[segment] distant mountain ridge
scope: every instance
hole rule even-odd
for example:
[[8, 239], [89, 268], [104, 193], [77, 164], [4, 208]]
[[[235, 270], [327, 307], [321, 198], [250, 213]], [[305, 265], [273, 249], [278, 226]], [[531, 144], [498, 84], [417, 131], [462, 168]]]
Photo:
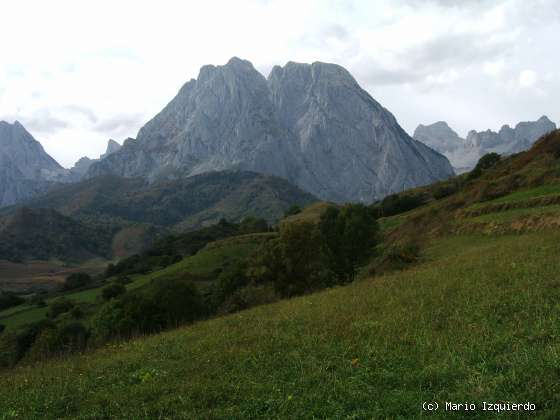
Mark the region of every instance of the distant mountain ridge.
[[127, 177], [144, 177], [152, 181], [194, 175], [215, 170], [240, 169], [279, 176], [323, 199], [339, 202], [348, 201], [373, 201], [390, 193], [443, 179], [453, 175], [453, 170], [445, 157], [409, 137], [398, 124], [393, 116], [362, 89], [348, 72], [338, 65], [322, 63], [305, 64], [289, 62], [285, 67], [275, 66], [267, 79], [254, 69], [251, 63], [234, 57], [225, 66], [202, 66], [198, 78], [187, 82], [172, 101], [139, 131], [137, 139], [125, 142], [122, 149], [90, 167], [85, 177], [111, 174]]
[[55, 160], [46, 153], [40, 143], [17, 121], [12, 124], [0, 120], [0, 207], [10, 205], [24, 200], [47, 190], [52, 183], [62, 181], [69, 172], [60, 166]]
[[[153, 241], [156, 236], [168, 232], [183, 232], [215, 224], [223, 218], [236, 223], [248, 217], [265, 218], [270, 224], [280, 219], [288, 209], [294, 205], [304, 206], [318, 200], [314, 196], [298, 188], [281, 178], [243, 171], [223, 171], [206, 173], [183, 179], [150, 183], [141, 178], [125, 178], [114, 176], [102, 176], [75, 183], [61, 185], [40, 196], [26, 202], [24, 207], [7, 207], [0, 210], [0, 241], [5, 240], [4, 246], [0, 246], [0, 259], [67, 258], [77, 259], [91, 257], [122, 257], [142, 250]], [[72, 251], [73, 239], [68, 235], [73, 231], [79, 240], [87, 244]], [[34, 217], [34, 223], [27, 222]]]
[[470, 131], [465, 139], [461, 138], [455, 131], [450, 128], [446, 122], [441, 121], [427, 126], [421, 124], [416, 128], [413, 137], [443, 154], [449, 159], [456, 172], [460, 173], [465, 172], [473, 168], [480, 157], [487, 153], [493, 152], [503, 155], [509, 155], [527, 150], [541, 137], [556, 129], [556, 124], [547, 117], [543, 116], [536, 121], [520, 122], [513, 128], [506, 124], [497, 132], [487, 130], [482, 132]]
[[101, 160], [105, 158], [111, 154], [117, 152], [122, 146], [113, 139], [109, 139], [106, 149], [105, 153], [101, 154], [98, 159], [92, 159], [88, 157], [83, 157], [78, 160], [70, 170], [70, 173], [73, 181], [78, 181], [82, 179], [89, 169], [92, 164]]

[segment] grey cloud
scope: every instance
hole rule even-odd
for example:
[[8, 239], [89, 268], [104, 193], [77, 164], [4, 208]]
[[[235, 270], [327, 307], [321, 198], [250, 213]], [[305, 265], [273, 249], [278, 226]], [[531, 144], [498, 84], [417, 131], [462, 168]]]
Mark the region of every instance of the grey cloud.
[[474, 34], [451, 34], [437, 38], [422, 45], [406, 51], [402, 54], [402, 58], [408, 60], [408, 65], [419, 70], [425, 69], [428, 70], [445, 68], [457, 66], [465, 67], [473, 63], [479, 63], [487, 59], [496, 59], [506, 52], [514, 44], [502, 39], [489, 39], [486, 35]]
[[98, 122], [98, 118], [93, 110], [85, 106], [77, 105], [68, 105], [61, 108], [62, 110], [67, 111], [74, 113], [80, 114], [86, 117], [91, 123], [95, 124]]
[[46, 109], [41, 109], [29, 116], [20, 116], [12, 119], [18, 119], [28, 130], [45, 134], [50, 134], [68, 127], [68, 123], [67, 122], [52, 115], [50, 111]]
[[495, 60], [508, 54], [515, 42], [505, 39], [491, 39], [479, 34], [447, 34], [420, 45], [409, 48], [395, 55], [397, 65], [389, 68], [374, 57], [359, 63], [353, 70], [359, 78], [369, 84], [376, 85], [387, 85], [411, 83], [425, 83], [427, 76], [437, 76], [447, 71], [459, 69], [463, 70], [474, 64], [478, 65], [489, 59]]
[[144, 122], [142, 114], [136, 113], [134, 114], [124, 114], [116, 115], [108, 119], [104, 120], [100, 122], [94, 126], [94, 130], [106, 134], [126, 134], [137, 129]]

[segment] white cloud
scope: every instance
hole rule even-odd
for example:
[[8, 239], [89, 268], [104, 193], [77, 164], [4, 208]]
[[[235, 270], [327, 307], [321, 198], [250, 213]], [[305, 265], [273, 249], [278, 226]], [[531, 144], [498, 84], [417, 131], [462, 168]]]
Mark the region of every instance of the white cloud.
[[[393, 112], [405, 129], [412, 132], [417, 124], [446, 119], [459, 130], [494, 127], [547, 114], [552, 118], [560, 119], [554, 98], [560, 94], [560, 79], [555, 75], [545, 78], [550, 69], [559, 68], [560, 58], [553, 54], [560, 31], [558, 14], [546, 12], [559, 9], [556, 0], [538, 0], [538, 6], [524, 0], [431, 1], [413, 0], [342, 1], [338, 0], [240, 0], [236, 1], [124, 0], [100, 0], [96, 2], [17, 0], [3, 5], [0, 36], [3, 41], [0, 68], [0, 119], [18, 119], [29, 124], [29, 129], [53, 156], [67, 166], [83, 155], [96, 156], [103, 152], [108, 138], [134, 137], [141, 126], [171, 100], [183, 83], [196, 76], [203, 64], [223, 64], [233, 55], [250, 60], [265, 75], [273, 65], [291, 60], [305, 62], [320, 61], [335, 62], [349, 69], [366, 90]], [[527, 87], [535, 85], [540, 86], [548, 95], [534, 95]]]
[[536, 84], [537, 80], [537, 74], [535, 71], [531, 70], [524, 70], [520, 72], [519, 77], [519, 85], [523, 88], [527, 88], [532, 87]]
[[501, 74], [505, 69], [505, 62], [502, 58], [498, 60], [484, 62], [483, 69], [486, 74], [493, 76], [497, 76]]

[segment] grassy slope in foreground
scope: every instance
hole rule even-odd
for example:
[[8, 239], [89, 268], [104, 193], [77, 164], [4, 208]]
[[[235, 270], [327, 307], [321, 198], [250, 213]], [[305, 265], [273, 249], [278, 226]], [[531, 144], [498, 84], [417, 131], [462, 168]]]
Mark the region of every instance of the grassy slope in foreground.
[[[439, 240], [427, 250], [427, 261], [413, 269], [308, 296], [272, 304], [143, 339], [112, 346], [93, 353], [33, 367], [21, 367], [0, 377], [0, 413], [25, 419], [53, 417], [184, 418], [317, 418], [412, 418], [422, 416], [421, 401], [477, 402], [488, 401], [534, 402], [540, 418], [559, 418], [560, 414], [560, 281], [557, 274], [560, 270], [560, 232], [497, 237], [459, 236]], [[489, 412], [477, 411], [470, 415], [488, 418]], [[434, 415], [449, 418], [451, 414], [441, 410]]]

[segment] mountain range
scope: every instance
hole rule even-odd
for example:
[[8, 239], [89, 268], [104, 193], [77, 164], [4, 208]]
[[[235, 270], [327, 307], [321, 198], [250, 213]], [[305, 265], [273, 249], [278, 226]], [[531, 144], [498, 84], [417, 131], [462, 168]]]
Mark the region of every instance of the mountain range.
[[493, 152], [503, 155], [509, 155], [527, 150], [542, 136], [556, 129], [556, 124], [550, 120], [545, 115], [537, 120], [518, 123], [515, 128], [505, 125], [497, 132], [490, 130], [479, 132], [472, 129], [464, 140], [445, 122], [441, 121], [428, 125], [418, 125], [412, 137], [445, 155], [450, 161], [457, 173], [461, 173], [471, 170], [482, 156], [487, 153]]
[[197, 78], [186, 83], [172, 101], [140, 130], [136, 139], [126, 141], [121, 149], [90, 167], [85, 177], [110, 174], [127, 177], [143, 177], [150, 180], [171, 179], [219, 170], [240, 169], [279, 176], [322, 199], [336, 202], [355, 201], [371, 202], [391, 193], [443, 179], [453, 175], [453, 170], [445, 157], [411, 138], [399, 125], [393, 115], [362, 89], [348, 71], [338, 65], [322, 63], [305, 64], [290, 62], [283, 67], [275, 66], [267, 79], [247, 61], [233, 57], [225, 66], [203, 66]]

